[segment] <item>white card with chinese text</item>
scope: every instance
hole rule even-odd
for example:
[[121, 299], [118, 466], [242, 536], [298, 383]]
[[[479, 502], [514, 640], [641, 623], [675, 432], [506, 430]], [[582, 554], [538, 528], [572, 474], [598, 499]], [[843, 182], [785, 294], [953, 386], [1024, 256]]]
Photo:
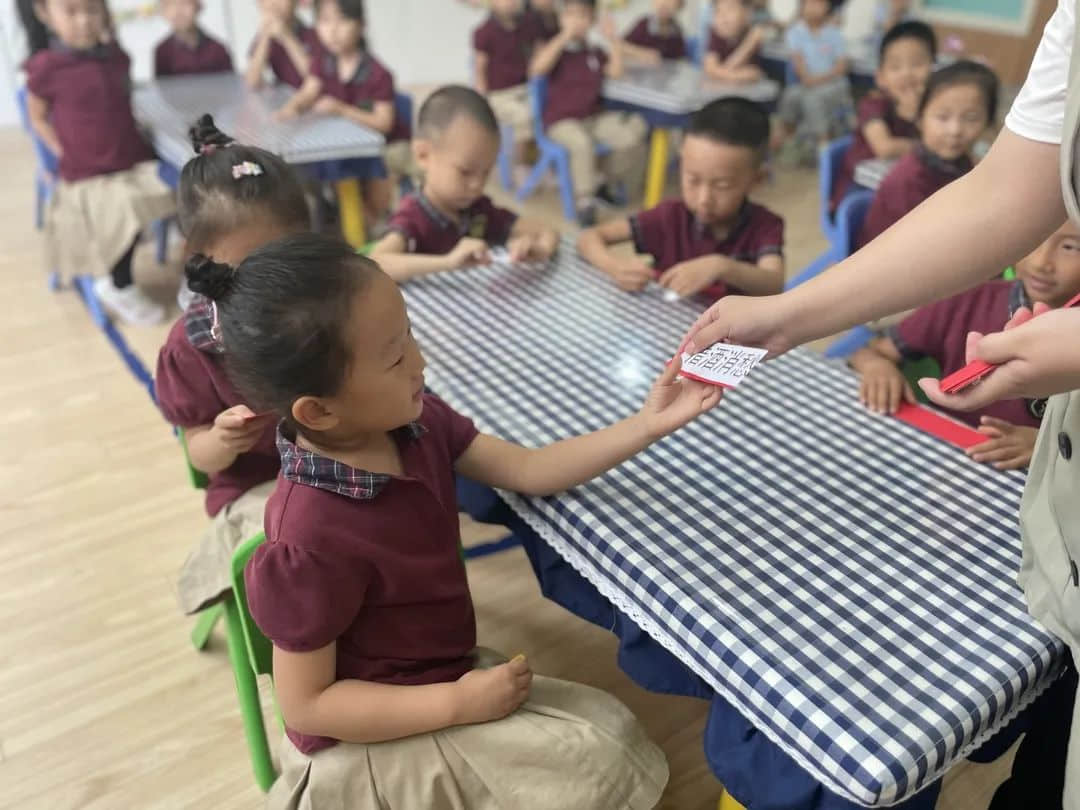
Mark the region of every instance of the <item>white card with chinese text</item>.
[[724, 343], [716, 343], [707, 349], [694, 355], [684, 354], [680, 374], [690, 379], [725, 387], [734, 387], [740, 384], [753, 368], [762, 361], [767, 353], [766, 349], [742, 346]]

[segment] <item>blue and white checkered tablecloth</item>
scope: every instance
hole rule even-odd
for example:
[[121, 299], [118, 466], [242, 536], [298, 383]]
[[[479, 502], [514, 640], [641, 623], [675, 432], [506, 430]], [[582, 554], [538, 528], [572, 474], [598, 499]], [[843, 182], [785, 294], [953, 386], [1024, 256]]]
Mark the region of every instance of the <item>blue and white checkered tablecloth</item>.
[[[976, 465], [951, 446], [887, 417], [873, 415], [858, 405], [853, 375], [806, 351], [796, 351], [758, 368], [711, 413], [588, 485], [548, 499], [502, 494], [516, 512], [610, 600], [702, 678], [829, 790], [865, 806], [896, 804], [940, 776], [1039, 694], [1058, 674], [1065, 649], [1029, 617], [1015, 579], [1021, 554], [1016, 515], [1024, 477]], [[583, 263], [566, 243], [556, 267], [540, 270], [495, 266], [436, 276], [404, 287], [415, 332], [427, 357], [429, 387], [487, 432], [533, 446], [599, 428], [634, 412], [699, 308], [687, 303], [665, 303], [656, 291], [628, 295]]]

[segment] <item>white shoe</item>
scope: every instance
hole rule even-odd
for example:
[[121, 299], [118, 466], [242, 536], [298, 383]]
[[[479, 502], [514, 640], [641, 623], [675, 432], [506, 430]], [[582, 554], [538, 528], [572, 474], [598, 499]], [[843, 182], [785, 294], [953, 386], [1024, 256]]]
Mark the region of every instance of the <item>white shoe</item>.
[[177, 303], [181, 312], [184, 313], [191, 303], [195, 295], [188, 286], [186, 279], [182, 283], [177, 294]]
[[151, 326], [163, 322], [165, 318], [165, 311], [163, 307], [149, 298], [134, 284], [122, 289], [115, 288], [111, 276], [104, 276], [95, 280], [93, 286], [94, 294], [102, 305], [125, 322], [137, 326]]

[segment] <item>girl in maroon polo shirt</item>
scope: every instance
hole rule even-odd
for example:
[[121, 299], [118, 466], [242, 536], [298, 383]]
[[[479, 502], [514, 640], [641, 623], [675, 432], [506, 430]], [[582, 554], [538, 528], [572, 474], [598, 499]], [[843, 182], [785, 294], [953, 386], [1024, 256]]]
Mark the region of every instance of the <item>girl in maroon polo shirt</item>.
[[296, 88], [300, 87], [309, 72], [311, 47], [313, 38], [311, 30], [304, 25], [296, 15], [296, 0], [257, 0], [261, 17], [259, 29], [250, 50], [248, 63], [245, 73], [246, 80], [251, 87], [258, 89], [263, 83], [268, 66], [276, 81]]
[[684, 0], [653, 0], [653, 13], [642, 17], [624, 37], [624, 48], [626, 57], [631, 61], [654, 65], [660, 64], [665, 60], [679, 60], [687, 57], [685, 38], [676, 16], [684, 5]]
[[[180, 605], [186, 614], [199, 611], [229, 590], [229, 566], [234, 548], [261, 528], [264, 508], [280, 465], [274, 441], [274, 417], [257, 414], [225, 377], [223, 346], [214, 324], [213, 308], [207, 299], [197, 295], [170, 331], [158, 358], [155, 382], [156, 399], [166, 420], [183, 429], [192, 466], [209, 475], [205, 509], [214, 520], [182, 569], [178, 589]], [[180, 227], [187, 239], [187, 249], [237, 264], [254, 248], [285, 235], [308, 229], [309, 217], [303, 189], [291, 169], [277, 155], [236, 143], [215, 128], [212, 117], [206, 115], [191, 129], [192, 143], [197, 156], [183, 167], [178, 191]]]
[[959, 61], [936, 71], [931, 75], [920, 103], [918, 120], [920, 140], [916, 147], [897, 162], [877, 190], [859, 235], [858, 246], [864, 245], [886, 230], [930, 196], [972, 168], [971, 149], [990, 123], [995, 120], [999, 88], [998, 78], [990, 68], [972, 61]]
[[132, 261], [139, 235], [146, 226], [174, 211], [173, 192], [159, 179], [153, 152], [137, 131], [130, 101], [129, 57], [113, 39], [104, 0], [22, 0], [20, 10], [32, 53], [25, 64], [28, 114], [34, 133], [58, 159], [59, 180], [48, 208], [46, 226], [50, 265], [64, 276], [106, 271], [93, 285], [100, 302], [124, 320], [141, 326], [161, 322], [165, 310], [133, 284]]
[[577, 810], [654, 807], [667, 779], [667, 764], [628, 710], [610, 695], [576, 684], [533, 675], [523, 655], [511, 661], [477, 649], [474, 612], [461, 557], [454, 471], [492, 486], [535, 495], [551, 494], [598, 476], [718, 404], [718, 389], [678, 380], [678, 359], [662, 373], [639, 413], [603, 430], [532, 450], [478, 432], [470, 421], [424, 390], [424, 359], [411, 332], [403, 298], [396, 284], [371, 261], [340, 242], [312, 234], [284, 238], [256, 251], [236, 269], [197, 256], [187, 265], [190, 286], [216, 301], [230, 376], [252, 404], [282, 416], [278, 437], [283, 469], [266, 511], [267, 542], [257, 550], [244, 575], [253, 619], [273, 643], [275, 689], [288, 732], [281, 753], [282, 771], [268, 802], [270, 808], [380, 808]]

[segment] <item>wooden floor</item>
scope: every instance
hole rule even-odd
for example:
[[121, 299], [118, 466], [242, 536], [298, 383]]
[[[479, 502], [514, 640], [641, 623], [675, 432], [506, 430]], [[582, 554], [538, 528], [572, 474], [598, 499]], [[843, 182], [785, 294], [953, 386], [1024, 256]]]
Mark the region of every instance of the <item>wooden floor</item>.
[[[217, 634], [206, 651], [195, 653], [187, 639], [191, 623], [179, 614], [172, 594], [175, 572], [205, 523], [201, 496], [188, 487], [178, 447], [171, 432], [72, 294], [47, 292], [39, 236], [32, 228], [33, 155], [21, 132], [0, 129], [0, 246], [0, 294], [5, 302], [0, 327], [0, 392], [7, 405], [0, 416], [0, 439], [7, 461], [0, 465], [1, 548], [0, 567], [0, 807], [113, 810], [135, 808], [255, 808], [262, 804], [248, 764], [223, 638]], [[540, 673], [579, 680], [613, 692], [634, 710], [670, 758], [671, 779], [663, 807], [684, 810], [715, 808], [720, 789], [704, 761], [701, 744], [706, 703], [646, 693], [616, 668], [614, 638], [542, 599], [523, 552], [515, 550], [469, 563], [482, 643], [512, 654], [524, 650]], [[800, 267], [823, 247], [816, 223], [816, 181], [812, 172], [783, 173], [758, 196], [787, 216], [790, 267]], [[993, 766], [960, 765], [950, 773], [939, 809], [981, 810], [1004, 772], [1000, 762]], [[166, 328], [126, 332], [130, 341], [150, 367]], [[158, 270], [142, 255], [138, 275], [168, 292], [176, 272]], [[550, 216], [558, 209], [550, 190], [527, 207], [533, 215]], [[485, 529], [468, 525], [467, 543], [485, 536]]]

